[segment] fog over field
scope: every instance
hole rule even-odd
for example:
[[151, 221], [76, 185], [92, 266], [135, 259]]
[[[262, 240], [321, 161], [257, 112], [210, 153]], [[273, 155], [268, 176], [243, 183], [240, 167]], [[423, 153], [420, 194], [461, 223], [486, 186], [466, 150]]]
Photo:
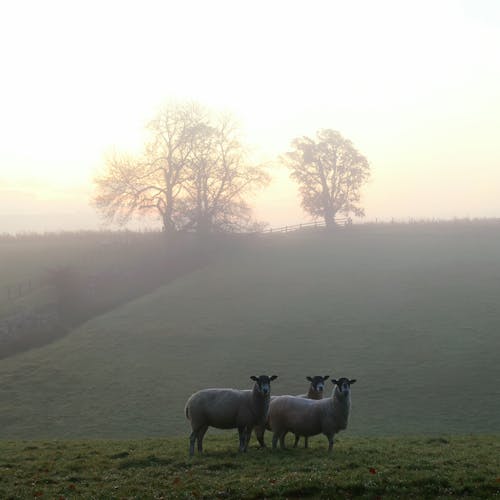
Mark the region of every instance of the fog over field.
[[[121, 252], [114, 269], [128, 263], [130, 278], [145, 294], [131, 302], [120, 286], [94, 290], [113, 309], [87, 321], [85, 314], [92, 315], [96, 304], [84, 301], [84, 290], [66, 289], [65, 309], [83, 316], [65, 319], [82, 323], [57, 341], [0, 360], [0, 435], [2, 439], [49, 437], [139, 437], [186, 434], [189, 428], [182, 407], [191, 392], [204, 387], [251, 387], [250, 375], [273, 372], [280, 376], [273, 384], [274, 394], [299, 394], [307, 391], [306, 376], [322, 374], [355, 378], [350, 432], [357, 435], [498, 433], [499, 394], [497, 353], [499, 349], [500, 238], [497, 224], [464, 224], [380, 225], [345, 228], [329, 234], [320, 229], [284, 234], [237, 237], [212, 241], [211, 254], [178, 276], [162, 276], [168, 283], [142, 282], [134, 272], [136, 265], [145, 274], [156, 266], [147, 253], [159, 248], [152, 236], [140, 235], [125, 244], [119, 241], [95, 248], [88, 234], [77, 244], [66, 236], [52, 246], [49, 240], [2, 243], [3, 252], [10, 245], [17, 245], [16, 255], [29, 254], [31, 245], [39, 245], [32, 259], [64, 247], [80, 249], [71, 265], [84, 273]], [[71, 300], [80, 300], [80, 310]]]
[[[7, 441], [77, 439], [172, 439], [176, 454], [148, 461], [158, 467], [181, 462], [178, 440], [192, 433], [184, 407], [189, 395], [203, 388], [253, 389], [255, 376], [273, 374], [272, 395], [306, 394], [311, 376], [328, 374], [324, 396], [333, 394], [335, 378], [356, 379], [346, 433], [365, 447], [360, 461], [378, 453], [369, 442], [392, 448], [390, 438], [418, 439], [418, 450], [451, 444], [462, 451], [474, 439], [490, 458], [500, 435], [500, 145], [500, 3], [490, 0], [395, 1], [286, 0], [244, 2], [190, 0], [127, 2], [28, 0], [0, 6], [1, 79], [0, 84], [0, 446]], [[0, 460], [0, 471], [17, 471], [16, 459], [38, 449], [5, 444], [13, 461]], [[486, 492], [499, 491], [488, 461]], [[449, 495], [452, 490], [440, 479], [431, 493]], [[360, 477], [361, 490], [384, 496], [386, 491], [364, 488], [373, 478]], [[11, 492], [0, 479], [0, 497], [15, 497], [16, 478]], [[311, 437], [311, 448], [327, 446], [324, 435]], [[467, 495], [458, 476], [452, 493]], [[208, 431], [211, 445], [225, 431]], [[345, 459], [343, 473], [359, 467]], [[143, 498], [169, 497], [157, 490]], [[115, 455], [125, 459], [134, 446]], [[290, 497], [301, 497], [301, 488], [291, 491]], [[139, 468], [135, 459], [123, 467]], [[267, 396], [261, 414], [268, 416]]]

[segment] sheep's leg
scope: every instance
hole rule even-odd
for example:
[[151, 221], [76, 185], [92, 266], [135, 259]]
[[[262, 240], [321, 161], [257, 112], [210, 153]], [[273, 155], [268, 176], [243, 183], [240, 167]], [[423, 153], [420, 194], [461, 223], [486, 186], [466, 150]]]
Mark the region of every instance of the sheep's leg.
[[197, 433], [198, 445], [198, 452], [201, 453], [202, 453], [203, 449], [203, 439], [206, 432], [207, 432], [208, 426], [203, 426], [205, 427], [199, 428]]
[[245, 427], [240, 427], [238, 428], [239, 440], [239, 451], [241, 452], [245, 451], [245, 446], [246, 438]]
[[246, 427], [244, 433], [245, 442], [244, 443], [244, 450], [242, 451], [246, 452], [248, 448], [249, 442], [251, 437], [252, 429], [253, 431], [252, 427]]
[[334, 435], [332, 434], [327, 436], [329, 444], [328, 451], [331, 452], [333, 448], [334, 440]]
[[287, 433], [285, 432], [283, 433], [282, 433], [279, 440], [280, 440], [280, 448], [282, 449], [286, 449], [285, 442], [285, 438]]
[[308, 447], [308, 436], [305, 436], [304, 439], [304, 448], [307, 449]]
[[266, 447], [264, 439], [265, 427], [263, 426], [257, 426], [255, 429], [255, 435], [258, 441], [261, 448], [265, 448]]
[[197, 437], [197, 435], [196, 431], [193, 430], [191, 434], [189, 439], [190, 443], [189, 450], [189, 455], [192, 456], [194, 455], [194, 449], [195, 441]]
[[293, 447], [294, 448], [296, 448], [300, 439], [300, 436], [296, 434], [295, 435], [295, 441]]
[[278, 436], [279, 435], [275, 432], [273, 433], [272, 444], [272, 448], [275, 449], [277, 448]]

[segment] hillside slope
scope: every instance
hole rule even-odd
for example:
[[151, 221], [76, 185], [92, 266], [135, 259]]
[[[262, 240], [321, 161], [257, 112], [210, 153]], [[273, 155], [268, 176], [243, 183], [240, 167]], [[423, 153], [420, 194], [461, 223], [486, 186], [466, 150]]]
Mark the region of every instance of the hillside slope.
[[101, 437], [130, 437], [187, 434], [188, 426], [183, 414], [184, 401], [196, 389], [215, 386], [250, 387], [250, 374], [273, 373], [280, 375], [273, 387], [274, 393], [304, 393], [307, 375], [326, 374], [356, 378], [350, 433], [367, 434], [500, 432], [500, 369], [498, 365], [500, 314], [500, 232], [492, 227], [471, 226], [442, 228], [435, 226], [387, 228], [377, 226], [341, 231], [333, 235], [295, 234], [250, 241], [246, 250], [221, 256], [213, 266], [195, 271], [150, 294], [84, 324], [67, 337], [45, 347], [0, 361], [0, 438]]

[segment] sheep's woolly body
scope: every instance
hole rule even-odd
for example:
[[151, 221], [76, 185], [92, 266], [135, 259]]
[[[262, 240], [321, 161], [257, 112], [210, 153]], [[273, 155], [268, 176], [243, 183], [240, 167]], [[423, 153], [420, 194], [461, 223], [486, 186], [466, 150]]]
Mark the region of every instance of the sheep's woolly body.
[[[261, 447], [265, 447], [264, 434], [266, 429], [271, 430], [269, 423], [266, 418], [266, 425], [256, 425], [255, 430], [255, 434], [258, 441]], [[296, 396], [297, 397], [318, 400], [323, 398], [323, 390], [319, 391], [314, 389], [312, 383], [309, 388], [308, 393]], [[300, 437], [299, 435], [296, 435], [294, 448], [296, 447]], [[308, 441], [306, 436], [305, 439], [305, 447], [308, 448]], [[271, 403], [277, 396], [271, 396]]]
[[185, 407], [185, 415], [191, 421], [192, 432], [190, 438], [190, 455], [194, 454], [195, 441], [198, 440], [198, 451], [202, 453], [202, 444], [204, 435], [210, 426], [221, 429], [238, 428], [240, 443], [239, 451], [246, 451], [252, 430], [257, 425], [265, 425], [269, 409], [270, 399], [270, 393], [262, 394], [256, 381], [252, 390], [223, 389], [209, 389], [201, 390], [193, 394], [188, 400]]
[[206, 389], [197, 392], [190, 397], [186, 404], [186, 416], [191, 422], [193, 429], [206, 425], [222, 429], [226, 429], [253, 426], [264, 421], [267, 415], [269, 407], [269, 396], [264, 397], [255, 388], [251, 390], [223, 389]]
[[332, 397], [320, 400], [315, 400], [290, 396], [279, 396], [273, 400], [270, 406], [268, 421], [273, 433], [273, 446], [275, 446], [278, 438], [282, 447], [284, 447], [284, 437], [288, 431], [300, 436], [312, 436], [322, 433], [329, 437], [330, 449], [333, 444], [333, 435], [347, 427], [350, 408], [350, 394], [345, 396], [335, 387]]
[[[298, 396], [298, 397], [310, 399], [314, 400], [318, 400], [323, 399], [323, 390], [319, 391], [314, 388], [312, 383], [310, 386], [307, 394], [303, 394]], [[296, 434], [295, 437], [294, 448], [296, 448], [300, 439], [300, 435]], [[305, 448], [308, 448], [308, 437], [304, 435], [304, 444]]]

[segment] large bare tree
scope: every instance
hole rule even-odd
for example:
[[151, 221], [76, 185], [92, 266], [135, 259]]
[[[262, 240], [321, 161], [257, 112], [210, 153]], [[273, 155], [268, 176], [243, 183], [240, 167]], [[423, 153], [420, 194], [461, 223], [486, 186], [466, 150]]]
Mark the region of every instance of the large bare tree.
[[162, 109], [148, 127], [151, 135], [141, 158], [115, 154], [108, 159], [104, 173], [96, 178], [97, 192], [94, 204], [107, 220], [124, 224], [134, 215], [159, 215], [165, 231], [172, 232], [178, 229], [192, 229], [202, 232], [212, 232], [216, 230], [232, 230], [244, 226], [249, 220], [250, 210], [243, 197], [253, 188], [268, 181], [267, 176], [260, 167], [251, 166], [247, 163], [245, 153], [230, 119], [220, 118], [197, 104], [173, 103]]
[[360, 188], [368, 180], [370, 171], [368, 160], [360, 153], [356, 149], [350, 140], [344, 138], [339, 132], [328, 129], [324, 129], [317, 132], [315, 139], [307, 137], [296, 138], [292, 142], [292, 151], [285, 154], [284, 161], [291, 171], [291, 177], [298, 183], [300, 192], [302, 196], [302, 208], [316, 218], [320, 217], [324, 219], [327, 227], [334, 227], [336, 214], [363, 216], [364, 211], [360, 204]]
[[116, 153], [109, 157], [104, 173], [96, 178], [97, 194], [94, 200], [96, 206], [106, 220], [124, 225], [133, 215], [159, 215], [162, 221], [164, 230], [170, 232], [176, 230], [177, 202], [182, 190], [182, 185], [187, 175], [187, 168], [192, 152], [192, 144], [191, 137], [199, 122], [203, 120], [203, 113], [199, 106], [193, 104], [175, 103], [164, 107], [148, 125], [150, 138], [145, 147], [142, 157], [138, 158]]

